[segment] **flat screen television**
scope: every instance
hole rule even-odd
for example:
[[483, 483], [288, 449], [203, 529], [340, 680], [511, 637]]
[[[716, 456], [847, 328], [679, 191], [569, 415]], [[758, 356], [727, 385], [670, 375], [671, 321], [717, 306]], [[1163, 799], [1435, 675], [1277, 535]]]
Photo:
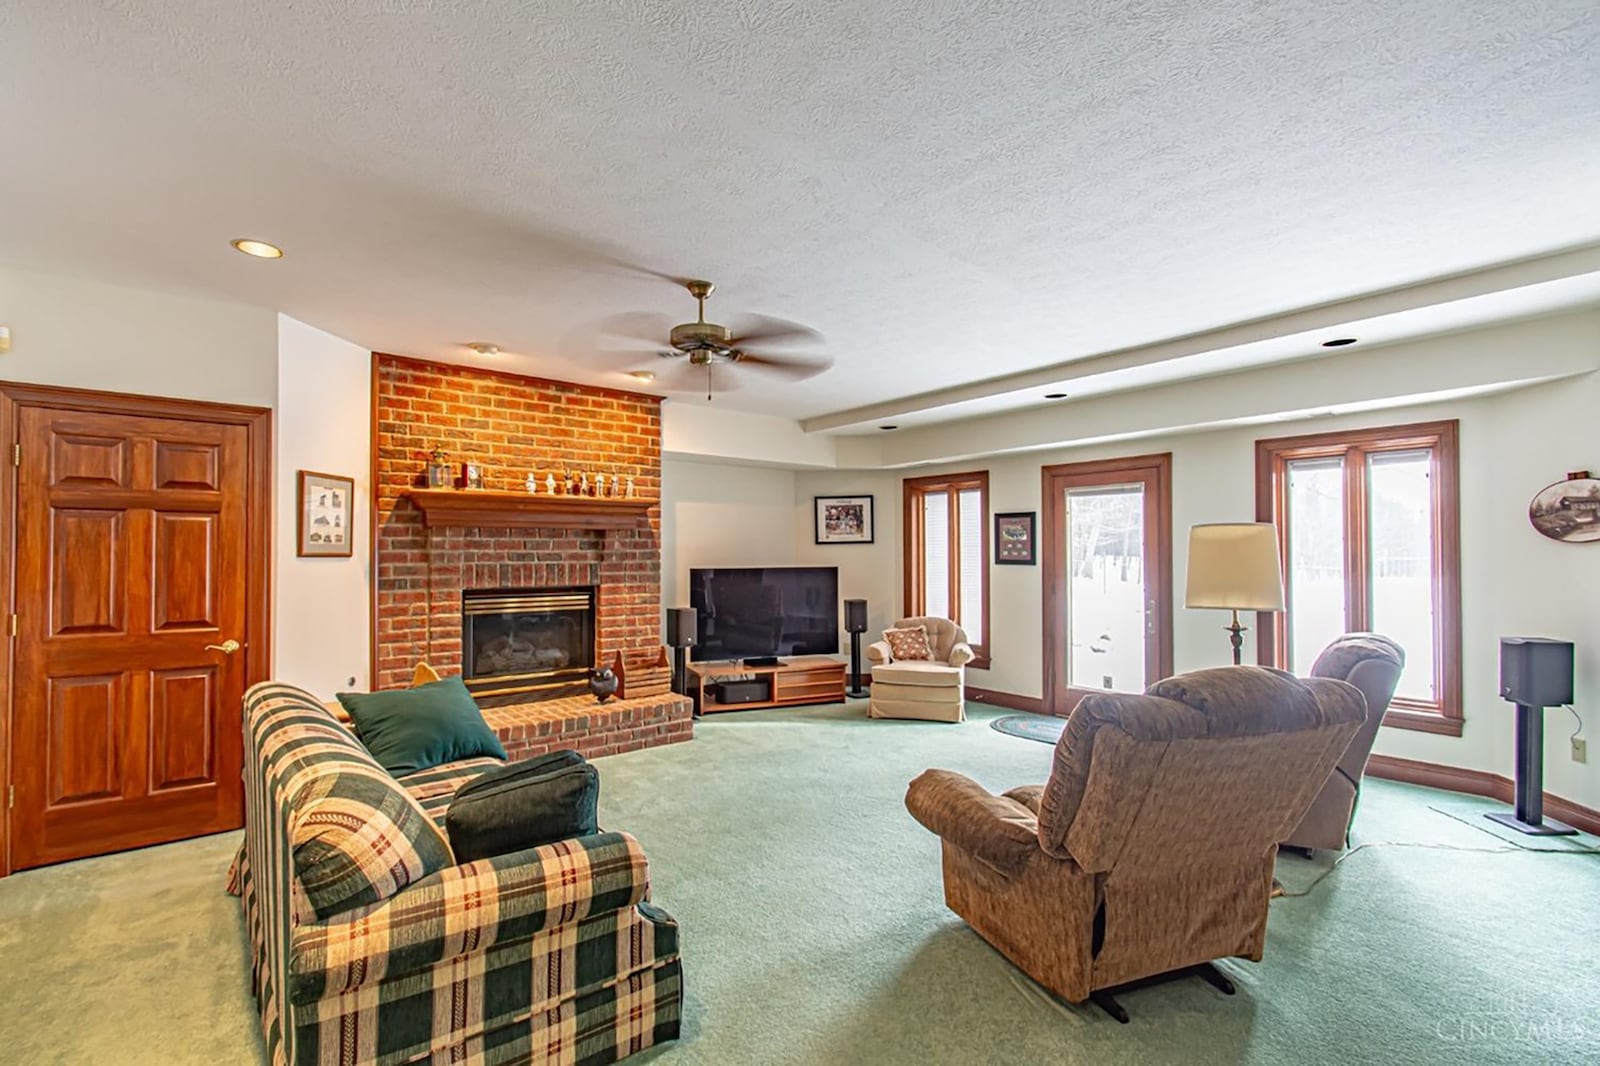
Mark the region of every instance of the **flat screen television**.
[[698, 662], [773, 655], [836, 654], [839, 648], [838, 567], [692, 568], [690, 572], [690, 605], [697, 610], [697, 634], [691, 658]]

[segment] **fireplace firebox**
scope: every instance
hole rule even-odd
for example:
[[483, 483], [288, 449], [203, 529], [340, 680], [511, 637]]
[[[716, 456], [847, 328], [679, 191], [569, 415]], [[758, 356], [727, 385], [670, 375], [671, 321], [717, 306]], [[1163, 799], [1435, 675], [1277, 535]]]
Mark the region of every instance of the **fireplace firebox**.
[[465, 590], [463, 594], [463, 676], [469, 690], [479, 696], [519, 695], [537, 700], [584, 694], [596, 659], [595, 589], [591, 586], [557, 588]]

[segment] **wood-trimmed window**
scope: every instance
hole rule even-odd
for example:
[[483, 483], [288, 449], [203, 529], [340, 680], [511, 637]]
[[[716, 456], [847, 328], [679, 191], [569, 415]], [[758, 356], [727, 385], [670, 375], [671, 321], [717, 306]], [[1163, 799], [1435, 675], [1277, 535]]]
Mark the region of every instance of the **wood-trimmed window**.
[[949, 617], [964, 629], [975, 656], [970, 665], [977, 668], [989, 667], [988, 524], [988, 471], [904, 479], [903, 485], [904, 511], [905, 615]]
[[1260, 662], [1305, 674], [1322, 646], [1342, 632], [1377, 631], [1396, 639], [1407, 652], [1407, 665], [1383, 724], [1455, 736], [1462, 732], [1462, 668], [1458, 424], [1455, 420], [1257, 441], [1257, 520], [1275, 522], [1284, 561], [1286, 612], [1259, 615]]

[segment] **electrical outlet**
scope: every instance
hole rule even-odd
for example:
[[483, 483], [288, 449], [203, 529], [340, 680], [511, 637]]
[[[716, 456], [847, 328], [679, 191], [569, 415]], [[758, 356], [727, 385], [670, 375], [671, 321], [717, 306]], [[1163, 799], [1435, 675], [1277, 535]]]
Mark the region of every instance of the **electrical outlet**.
[[1579, 763], [1586, 763], [1587, 759], [1587, 744], [1585, 739], [1576, 737], [1571, 738], [1571, 756], [1573, 761]]

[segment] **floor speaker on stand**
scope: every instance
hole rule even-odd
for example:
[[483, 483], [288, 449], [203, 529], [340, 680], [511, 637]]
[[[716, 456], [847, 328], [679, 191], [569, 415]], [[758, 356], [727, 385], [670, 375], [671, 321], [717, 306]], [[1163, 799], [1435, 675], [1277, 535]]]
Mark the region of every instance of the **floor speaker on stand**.
[[845, 627], [851, 637], [851, 683], [846, 695], [856, 698], [868, 696], [869, 692], [861, 685], [861, 634], [867, 630], [867, 601], [863, 599], [848, 599], [844, 601], [845, 613]]
[[1577, 829], [1543, 815], [1543, 716], [1545, 707], [1570, 705], [1574, 698], [1574, 646], [1571, 642], [1529, 637], [1501, 638], [1500, 696], [1515, 705], [1515, 803], [1513, 812], [1491, 812], [1484, 817], [1528, 835], [1575, 835]]
[[666, 613], [666, 643], [673, 649], [671, 689], [676, 694], [687, 695], [687, 663], [688, 649], [695, 644], [697, 625], [697, 611], [694, 607], [668, 609]]

